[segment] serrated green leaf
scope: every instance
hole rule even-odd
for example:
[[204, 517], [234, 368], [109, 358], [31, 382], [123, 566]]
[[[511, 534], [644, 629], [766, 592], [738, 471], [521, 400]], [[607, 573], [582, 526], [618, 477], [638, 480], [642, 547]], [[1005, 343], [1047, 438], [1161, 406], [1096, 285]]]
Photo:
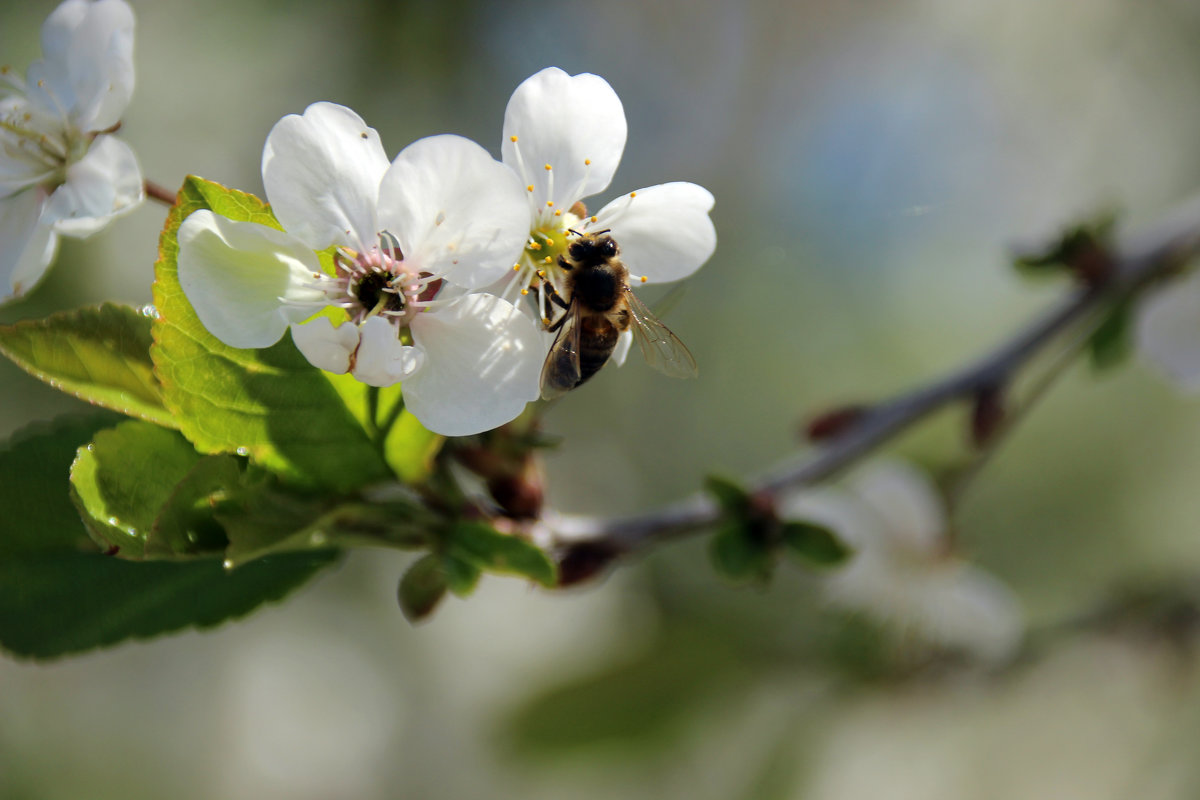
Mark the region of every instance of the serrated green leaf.
[[422, 620], [432, 613], [444, 597], [448, 587], [446, 576], [441, 559], [434, 555], [428, 553], [412, 564], [402, 577], [398, 587], [398, 600], [402, 611], [407, 619], [414, 623]]
[[1110, 311], [1088, 340], [1090, 362], [1094, 370], [1099, 371], [1110, 369], [1125, 361], [1132, 353], [1134, 348], [1133, 337], [1133, 309], [1130, 301], [1120, 303]]
[[72, 496], [90, 532], [101, 547], [115, 547], [122, 558], [141, 559], [144, 555], [145, 542], [159, 513], [179, 483], [202, 457], [178, 432], [140, 421], [127, 421], [107, 430], [99, 431], [92, 442], [80, 449], [71, 470]]
[[136, 309], [112, 304], [57, 313], [47, 318], [0, 326], [0, 352], [30, 374], [79, 399], [168, 427], [177, 426], [171, 415], [164, 406], [161, 389], [154, 375], [149, 352], [151, 341], [151, 318]]
[[781, 539], [785, 548], [791, 553], [810, 565], [824, 567], [840, 564], [851, 555], [852, 550], [836, 536], [832, 530], [814, 523], [798, 521], [790, 521], [783, 524], [781, 530]]
[[342, 400], [327, 374], [309, 364], [290, 341], [290, 333], [274, 346], [261, 350], [242, 350], [225, 346], [204, 328], [181, 289], [177, 278], [178, 227], [191, 212], [206, 208], [234, 220], [248, 221], [279, 228], [268, 207], [258, 198], [192, 176], [185, 181], [160, 237], [159, 257], [155, 267], [154, 300], [160, 316], [152, 325], [151, 357], [163, 388], [165, 405], [179, 422], [180, 430], [202, 453], [244, 453], [255, 463], [298, 485], [348, 491], [388, 477], [390, 473], [380, 454]]
[[143, 639], [191, 627], [205, 628], [245, 615], [263, 603], [279, 600], [337, 558], [336, 551], [275, 556], [234, 570], [223, 570], [220, 559], [199, 559], [187, 562], [129, 562], [95, 553], [31, 554], [19, 559], [0, 561], [0, 646], [15, 655], [39, 658], [49, 658], [110, 645], [132, 638]]
[[705, 489], [713, 497], [724, 512], [737, 516], [744, 516], [750, 505], [749, 495], [745, 489], [734, 481], [717, 475], [710, 475], [705, 478]]
[[476, 522], [460, 522], [450, 529], [446, 538], [446, 555], [476, 566], [486, 571], [524, 576], [550, 588], [556, 584], [557, 572], [555, 565], [543, 551], [531, 543], [512, 535], [502, 533], [485, 524]]
[[106, 412], [33, 426], [16, 434], [0, 452], [0, 507], [6, 511], [0, 518], [0, 647], [15, 655], [48, 658], [116, 643], [132, 637], [144, 638], [192, 626], [206, 627], [245, 614], [263, 602], [277, 600], [337, 557], [331, 552], [281, 557], [229, 573], [214, 559], [187, 563], [129, 562], [105, 556], [95, 548], [70, 499], [68, 473], [79, 448], [122, 417]]
[[747, 523], [737, 520], [727, 520], [718, 530], [711, 541], [709, 551], [712, 563], [720, 575], [736, 582], [763, 581], [770, 577], [774, 562], [773, 553], [766, 543], [756, 536]]

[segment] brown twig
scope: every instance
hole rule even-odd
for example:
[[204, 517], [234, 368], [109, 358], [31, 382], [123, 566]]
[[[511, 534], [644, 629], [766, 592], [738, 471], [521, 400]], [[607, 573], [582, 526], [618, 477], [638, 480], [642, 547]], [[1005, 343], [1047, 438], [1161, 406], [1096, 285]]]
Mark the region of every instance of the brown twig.
[[146, 196], [163, 204], [171, 208], [175, 204], [176, 198], [175, 193], [156, 183], [147, 179], [144, 183], [144, 191]]
[[[1200, 197], [1141, 234], [1121, 239], [1111, 247], [1108, 272], [1103, 279], [1077, 289], [1050, 311], [977, 360], [913, 390], [871, 407], [814, 453], [783, 463], [749, 486], [751, 490], [773, 496], [832, 478], [913, 426], [955, 402], [966, 401], [1009, 384], [1018, 371], [1069, 329], [1103, 315], [1093, 313], [1134, 295], [1177, 270], [1200, 251]], [[601, 518], [547, 514], [544, 521], [553, 533], [560, 562], [571, 563], [577, 551], [612, 553], [613, 558], [655, 543], [699, 532], [716, 523], [720, 513], [716, 502], [701, 493], [647, 513], [619, 518]]]

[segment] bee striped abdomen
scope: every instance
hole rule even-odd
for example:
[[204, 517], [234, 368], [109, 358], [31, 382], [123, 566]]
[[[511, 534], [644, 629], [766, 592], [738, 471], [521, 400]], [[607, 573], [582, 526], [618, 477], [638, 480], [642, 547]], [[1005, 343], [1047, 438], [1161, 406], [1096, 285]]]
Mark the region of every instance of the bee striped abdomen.
[[620, 331], [606, 316], [596, 315], [581, 319], [579, 363], [580, 377], [577, 386], [585, 382], [606, 364], [616, 346]]

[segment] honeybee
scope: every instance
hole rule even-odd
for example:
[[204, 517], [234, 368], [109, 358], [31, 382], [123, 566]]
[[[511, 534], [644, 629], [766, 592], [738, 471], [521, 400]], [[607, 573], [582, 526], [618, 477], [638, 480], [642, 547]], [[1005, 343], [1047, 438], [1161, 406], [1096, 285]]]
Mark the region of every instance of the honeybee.
[[628, 285], [629, 272], [619, 257], [619, 247], [608, 231], [580, 234], [572, 230], [578, 236], [558, 258], [557, 264], [565, 272], [567, 300], [552, 290], [549, 298], [566, 310], [548, 330], [558, 332], [541, 372], [541, 396], [548, 400], [560, 396], [585, 382], [609, 360], [622, 333], [631, 328], [646, 361], [653, 367], [671, 377], [688, 378], [698, 374], [696, 362], [684, 344], [633, 294]]

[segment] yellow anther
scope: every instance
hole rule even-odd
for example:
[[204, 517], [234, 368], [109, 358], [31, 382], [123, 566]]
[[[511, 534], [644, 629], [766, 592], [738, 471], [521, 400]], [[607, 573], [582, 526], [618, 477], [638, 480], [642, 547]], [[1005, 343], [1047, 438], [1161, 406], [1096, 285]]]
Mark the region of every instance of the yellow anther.
[[535, 250], [540, 250], [542, 246], [539, 242], [533, 241], [528, 244], [528, 249]]
[[519, 271], [521, 265], [518, 263], [513, 265], [513, 270], [515, 271]]
[[527, 191], [532, 192], [534, 191], [534, 186], [532, 185], [527, 185]]
[[526, 297], [529, 293], [529, 288], [525, 288], [520, 290], [520, 294]]
[[548, 163], [544, 165], [544, 170], [548, 171], [552, 170], [552, 166]]
[[554, 202], [552, 201], [547, 201], [546, 203], [547, 207], [552, 207], [554, 206]]
[[592, 223], [596, 223], [598, 221], [598, 217], [596, 216], [591, 216], [590, 218], [590, 222]]
[[638, 279], [643, 283], [646, 283], [648, 279], [647, 276], [642, 276]]
[[513, 135], [511, 136], [510, 137], [510, 141], [514, 143], [518, 142], [518, 136], [514, 135]]
[[547, 317], [542, 317], [542, 321], [544, 325], [549, 325], [550, 321], [551, 320]]
[[542, 263], [549, 264], [553, 263], [553, 259], [549, 256], [545, 256]]
[[637, 196], [637, 192], [636, 191], [629, 194], [630, 198], [633, 198]]
[[591, 162], [591, 160], [589, 159], [585, 159], [584, 162], [585, 166], [590, 166]]
[[542, 270], [538, 270], [536, 274], [541, 278], [545, 278], [545, 272]]
[[562, 214], [562, 212], [560, 208], [559, 210], [555, 210], [554, 215], [555, 216], [561, 216]]
[[546, 238], [546, 245], [552, 247], [554, 246], [554, 240], [551, 238]]

